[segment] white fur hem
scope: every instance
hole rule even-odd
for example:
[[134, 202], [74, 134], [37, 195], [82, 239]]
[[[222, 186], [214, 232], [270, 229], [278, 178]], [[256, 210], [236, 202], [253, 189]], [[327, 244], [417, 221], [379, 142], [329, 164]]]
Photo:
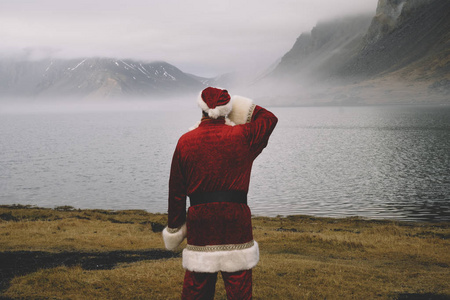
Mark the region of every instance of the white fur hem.
[[203, 100], [201, 96], [201, 92], [200, 94], [197, 101], [200, 108], [207, 113], [210, 118], [216, 119], [220, 117], [226, 117], [231, 111], [233, 107], [232, 104], [232, 99], [226, 104], [221, 106], [217, 106], [213, 109], [209, 108], [208, 106]]
[[259, 260], [259, 248], [257, 242], [255, 241], [253, 246], [249, 248], [240, 250], [222, 251], [207, 252], [195, 251], [184, 249], [182, 255], [183, 263], [183, 267], [188, 270], [194, 272], [213, 273], [221, 271], [228, 272], [233, 272], [250, 269], [256, 266]]
[[234, 95], [236, 96], [233, 96], [230, 102], [232, 103], [232, 109], [230, 114], [229, 115], [229, 119], [236, 124], [244, 124], [250, 122], [254, 107], [253, 100], [240, 96]]
[[171, 250], [173, 250], [177, 248], [182, 242], [186, 237], [187, 233], [187, 231], [186, 224], [183, 224], [181, 228], [177, 231], [173, 233], [169, 232], [168, 227], [165, 228], [162, 233], [163, 238], [166, 249]]

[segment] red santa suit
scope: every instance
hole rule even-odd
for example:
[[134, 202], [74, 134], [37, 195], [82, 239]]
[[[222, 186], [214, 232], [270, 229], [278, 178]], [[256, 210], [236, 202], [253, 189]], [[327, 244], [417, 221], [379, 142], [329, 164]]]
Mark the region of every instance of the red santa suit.
[[[251, 269], [259, 262], [259, 252], [258, 243], [253, 240], [250, 209], [246, 202], [246, 197], [249, 187], [252, 164], [255, 159], [267, 145], [270, 136], [277, 122], [277, 118], [269, 111], [253, 104], [252, 100], [238, 96], [229, 97], [227, 90], [206, 88], [199, 97], [199, 105], [208, 116], [203, 118], [196, 128], [183, 135], [179, 140], [174, 153], [171, 168], [169, 184], [169, 198], [168, 225], [163, 232], [163, 238], [167, 249], [174, 250], [187, 236], [187, 245], [182, 254], [183, 267], [189, 272], [206, 273], [227, 272], [231, 273]], [[186, 196], [190, 197], [191, 204], [186, 215]]]

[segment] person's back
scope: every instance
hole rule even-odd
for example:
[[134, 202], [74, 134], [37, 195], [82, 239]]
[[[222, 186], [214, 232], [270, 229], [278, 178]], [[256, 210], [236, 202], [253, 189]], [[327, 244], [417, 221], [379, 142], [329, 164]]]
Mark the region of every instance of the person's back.
[[255, 154], [249, 136], [249, 129], [244, 126], [232, 126], [226, 125], [224, 119], [206, 119], [202, 121], [198, 128], [183, 135], [180, 139], [180, 156], [183, 170], [186, 170], [185, 178], [188, 183], [187, 190], [188, 195], [198, 192], [206, 192], [220, 190], [240, 190], [247, 191], [249, 185], [251, 166]]
[[[169, 223], [163, 234], [167, 249], [172, 249], [178, 245], [187, 233], [187, 245], [183, 252], [183, 267], [187, 270], [183, 291], [183, 298], [196, 299], [200, 297], [199, 290], [210, 296], [214, 294], [215, 277], [218, 271], [222, 272], [229, 298], [232, 299], [233, 295], [240, 299], [251, 297], [251, 270], [259, 260], [259, 245], [253, 240], [250, 209], [247, 204], [247, 199], [252, 163], [267, 144], [269, 137], [277, 122], [277, 118], [270, 112], [261, 107], [253, 105], [251, 100], [241, 97], [234, 100], [233, 109], [240, 110], [239, 103], [243, 104], [247, 114], [248, 122], [241, 125], [235, 125], [226, 118], [231, 110], [230, 97], [226, 91], [208, 88], [201, 94], [201, 99], [208, 103], [208, 108], [201, 107], [210, 116], [205, 116], [197, 128], [183, 135], [179, 140], [173, 156], [169, 184]], [[215, 115], [212, 111], [221, 100], [224, 104], [219, 107], [219, 113]], [[190, 206], [186, 217], [186, 196], [190, 197]], [[242, 279], [237, 281], [230, 278], [237, 272]], [[206, 285], [210, 287], [201, 289], [201, 285]], [[206, 277], [206, 273], [216, 274]], [[247, 288], [250, 281], [250, 290]]]

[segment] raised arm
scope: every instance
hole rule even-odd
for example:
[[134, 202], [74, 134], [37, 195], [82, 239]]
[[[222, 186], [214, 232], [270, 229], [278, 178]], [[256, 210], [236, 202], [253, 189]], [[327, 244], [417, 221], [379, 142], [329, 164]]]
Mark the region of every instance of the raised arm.
[[267, 145], [269, 138], [275, 127], [278, 121], [277, 117], [271, 112], [260, 106], [254, 104], [251, 99], [239, 96], [233, 96], [232, 101], [233, 106], [232, 111], [229, 116], [230, 120], [236, 124], [245, 126], [254, 157], [258, 156]]

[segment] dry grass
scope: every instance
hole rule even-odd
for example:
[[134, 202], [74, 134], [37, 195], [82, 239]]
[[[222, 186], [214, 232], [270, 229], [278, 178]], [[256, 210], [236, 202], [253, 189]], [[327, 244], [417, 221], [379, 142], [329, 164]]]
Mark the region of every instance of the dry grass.
[[13, 206], [0, 208], [0, 219], [10, 221], [0, 223], [0, 250], [5, 251], [29, 250], [38, 251], [100, 251], [145, 249], [161, 247], [161, 235], [152, 233], [152, 222], [156, 226], [166, 224], [167, 216], [160, 214], [150, 214], [144, 211], [131, 210], [127, 211], [83, 210], [73, 210], [67, 207], [63, 210], [41, 209], [17, 208]]
[[[255, 239], [260, 243], [261, 259], [254, 271], [254, 299], [410, 299], [414, 296], [426, 296], [432, 299], [450, 299], [450, 253], [449, 249], [450, 223], [432, 224], [361, 220], [357, 218], [335, 219], [294, 216], [285, 218], [253, 218]], [[20, 207], [0, 207], [0, 253], [12, 253], [25, 254], [40, 250], [46, 255], [84, 252], [89, 257], [112, 251], [133, 251], [132, 255], [151, 249], [164, 249], [159, 229], [168, 220], [166, 215], [152, 214], [142, 211], [81, 211], [68, 209], [62, 210], [39, 209]], [[18, 299], [179, 299], [184, 274], [180, 257], [166, 259], [153, 260], [141, 258], [133, 262], [112, 261], [114, 267], [105, 269], [86, 268], [82, 261], [78, 264], [61, 263], [16, 274], [3, 289], [3, 296]], [[219, 277], [215, 299], [226, 299], [224, 288]]]

